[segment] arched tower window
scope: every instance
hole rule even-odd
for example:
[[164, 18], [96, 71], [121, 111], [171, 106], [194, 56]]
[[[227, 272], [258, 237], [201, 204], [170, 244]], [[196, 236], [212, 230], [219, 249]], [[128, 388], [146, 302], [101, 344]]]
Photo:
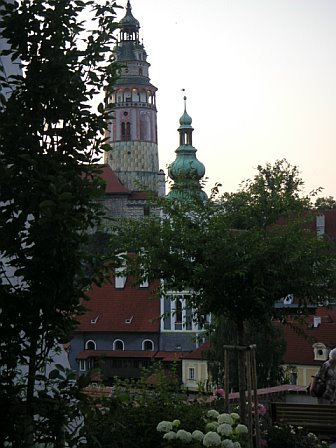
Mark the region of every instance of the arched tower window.
[[146, 113], [142, 113], [140, 117], [140, 140], [145, 141], [150, 141], [151, 139], [150, 133], [151, 135], [150, 128], [151, 130], [150, 122], [150, 118], [148, 114], [149, 113], [144, 112]]
[[96, 345], [95, 341], [91, 340], [87, 340], [89, 341], [86, 341], [85, 345], [85, 349], [88, 350], [96, 350]]
[[145, 90], [141, 90], [140, 93], [140, 101], [143, 103], [147, 103], [147, 99], [146, 92]]
[[142, 350], [145, 351], [153, 351], [154, 349], [154, 344], [152, 340], [146, 339], [148, 340], [143, 340], [142, 345]]
[[129, 141], [131, 138], [131, 126], [130, 122], [122, 122], [121, 125], [121, 137], [123, 141]]
[[116, 339], [113, 344], [113, 350], [118, 351], [123, 351], [124, 349], [124, 342], [122, 340], [118, 339]]

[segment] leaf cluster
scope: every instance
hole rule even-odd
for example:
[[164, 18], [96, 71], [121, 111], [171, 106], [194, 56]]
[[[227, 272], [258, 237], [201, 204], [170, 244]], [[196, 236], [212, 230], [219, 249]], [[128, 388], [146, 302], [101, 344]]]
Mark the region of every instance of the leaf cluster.
[[333, 245], [316, 237], [311, 228], [311, 196], [301, 196], [303, 182], [299, 177], [297, 168], [289, 165], [287, 161], [277, 161], [274, 166], [258, 167], [258, 171], [253, 181], [246, 181], [237, 193], [225, 193], [206, 202], [187, 200], [181, 203], [162, 199], [157, 205], [163, 210], [161, 219], [150, 217], [140, 222], [128, 221], [120, 230], [119, 234], [125, 250], [131, 248], [140, 255], [129, 260], [129, 270], [140, 275], [145, 273], [148, 278], [163, 278], [161, 295], [173, 290], [190, 290], [192, 294], [191, 304], [201, 314], [212, 313], [232, 319], [236, 322], [254, 319], [262, 322], [271, 317], [274, 302], [292, 292], [303, 304], [332, 296], [335, 292], [335, 261]]
[[[105, 132], [113, 110], [101, 102], [95, 112], [91, 105], [92, 101], [113, 88], [118, 69], [112, 50], [115, 40], [114, 33], [117, 28], [115, 2], [86, 0], [38, 0], [12, 1], [0, 0], [0, 38], [6, 41], [6, 46], [0, 50], [1, 60], [8, 60], [20, 67], [20, 73], [12, 74], [0, 65], [0, 229], [1, 282], [0, 287], [0, 335], [2, 350], [0, 362], [1, 400], [9, 401], [17, 396], [18, 366], [28, 364], [28, 375], [20, 391], [26, 396], [28, 414], [32, 415], [29, 403], [33, 401], [36, 376], [46, 363], [50, 349], [58, 342], [68, 341], [76, 322], [76, 316], [83, 311], [82, 301], [90, 284], [102, 280], [101, 270], [102, 264], [98, 254], [89, 252], [90, 237], [101, 225], [105, 213], [98, 202], [105, 190], [97, 163], [107, 145]], [[27, 437], [26, 446], [31, 446], [31, 436]]]

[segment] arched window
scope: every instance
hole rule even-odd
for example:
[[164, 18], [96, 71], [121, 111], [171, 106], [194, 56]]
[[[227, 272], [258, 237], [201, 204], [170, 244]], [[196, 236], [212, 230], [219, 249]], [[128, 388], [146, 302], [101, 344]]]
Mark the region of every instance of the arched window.
[[121, 125], [121, 137], [123, 141], [129, 141], [131, 137], [131, 126], [130, 122], [124, 123], [126, 122], [122, 122]]
[[113, 344], [113, 350], [118, 351], [123, 351], [124, 349], [124, 342], [122, 340], [118, 339], [116, 339]]
[[86, 341], [85, 345], [85, 349], [90, 350], [96, 350], [96, 345], [95, 341], [91, 340], [87, 340], [89, 341]]
[[150, 141], [151, 139], [151, 128], [150, 117], [148, 113], [146, 112], [144, 113], [142, 113], [140, 117], [140, 139], [143, 141]]
[[147, 339], [142, 342], [142, 350], [145, 351], [153, 351], [154, 349], [154, 344], [152, 340]]

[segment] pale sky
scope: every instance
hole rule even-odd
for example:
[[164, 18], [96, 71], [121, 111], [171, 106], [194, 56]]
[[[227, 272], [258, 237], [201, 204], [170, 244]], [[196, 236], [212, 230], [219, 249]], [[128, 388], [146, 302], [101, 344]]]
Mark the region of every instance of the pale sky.
[[[175, 150], [179, 144], [178, 131], [179, 119], [183, 112], [183, 87], [187, 96], [187, 110], [193, 121], [193, 144], [197, 150], [197, 157], [206, 166], [207, 192], [217, 182], [223, 183], [222, 191], [236, 191], [241, 181], [254, 175], [256, 166], [284, 158], [299, 167], [307, 192], [318, 187], [324, 187], [323, 196], [336, 195], [336, 0], [131, 0], [132, 12], [141, 25], [140, 34], [148, 55], [151, 82], [157, 87], [158, 130], [160, 167], [164, 169], [175, 159]], [[118, 18], [122, 17], [126, 11], [119, 9]], [[118, 0], [118, 4], [125, 6], [127, 0]]]

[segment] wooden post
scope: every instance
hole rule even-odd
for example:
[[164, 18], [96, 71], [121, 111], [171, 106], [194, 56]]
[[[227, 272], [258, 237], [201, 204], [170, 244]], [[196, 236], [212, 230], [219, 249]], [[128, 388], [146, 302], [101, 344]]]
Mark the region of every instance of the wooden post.
[[[244, 394], [245, 397], [247, 392], [248, 407], [247, 411], [249, 435], [248, 439], [248, 444], [249, 448], [253, 448], [253, 436], [255, 436], [255, 447], [260, 448], [260, 430], [259, 423], [258, 402], [257, 385], [256, 362], [255, 349], [256, 351], [256, 345], [243, 346], [241, 345], [223, 345], [224, 351], [225, 385], [225, 409], [229, 410], [228, 393], [227, 394], [229, 378], [228, 373], [228, 354], [231, 349], [238, 352], [244, 352], [244, 372], [240, 371], [238, 375], [244, 375], [246, 379], [246, 391], [240, 391], [240, 395]], [[246, 415], [241, 416], [242, 420], [246, 419]], [[253, 391], [253, 397], [252, 394], [252, 389]]]
[[229, 354], [228, 349], [225, 348], [224, 351], [224, 386], [225, 396], [224, 407], [224, 411], [227, 412], [229, 411]]
[[253, 429], [252, 408], [252, 401], [251, 380], [251, 351], [247, 350], [245, 353], [246, 366], [247, 388], [247, 397], [248, 425], [248, 429], [249, 431], [248, 436], [248, 440], [249, 448], [253, 448]]
[[256, 448], [259, 448], [261, 439], [260, 435], [259, 414], [258, 405], [257, 382], [256, 365], [256, 347], [254, 344], [252, 347], [251, 345], [252, 365], [252, 385], [253, 389], [254, 407], [255, 413], [254, 411], [255, 441]]

